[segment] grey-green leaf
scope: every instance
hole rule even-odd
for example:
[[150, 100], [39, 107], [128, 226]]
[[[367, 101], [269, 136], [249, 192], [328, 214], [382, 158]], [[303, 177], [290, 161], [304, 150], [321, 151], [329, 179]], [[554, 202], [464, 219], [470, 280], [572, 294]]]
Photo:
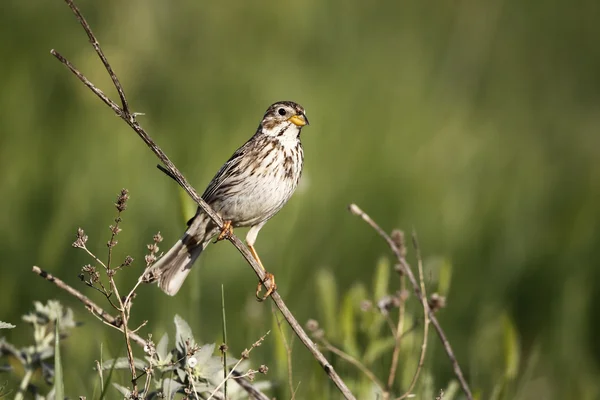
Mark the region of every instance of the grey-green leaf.
[[11, 329], [16, 327], [16, 326], [6, 322], [0, 321], [0, 329]]
[[131, 394], [131, 390], [127, 388], [116, 383], [113, 383], [113, 386], [123, 395], [125, 399], [127, 399], [129, 398]]
[[168, 361], [167, 358], [169, 356], [168, 345], [169, 340], [168, 335], [166, 332], [161, 338], [156, 347], [156, 352], [158, 356], [158, 357], [161, 362]]
[[189, 341], [189, 345], [192, 346], [195, 344], [194, 340], [193, 333], [188, 323], [182, 318], [178, 315], [175, 314], [174, 321], [176, 328], [176, 339], [177, 349], [182, 353], [187, 353], [186, 341]]

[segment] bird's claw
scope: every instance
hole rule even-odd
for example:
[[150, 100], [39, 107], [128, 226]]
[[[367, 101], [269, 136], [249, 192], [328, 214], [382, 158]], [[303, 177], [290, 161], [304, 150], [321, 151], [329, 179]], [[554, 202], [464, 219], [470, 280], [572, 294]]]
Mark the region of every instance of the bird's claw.
[[233, 228], [231, 222], [232, 221], [224, 221], [222, 230], [221, 231], [215, 242], [216, 243], [222, 240], [229, 239], [233, 234]]
[[[261, 302], [265, 300], [275, 291], [277, 287], [275, 282], [275, 278], [273, 274], [265, 271], [265, 277], [263, 281], [259, 281], [256, 292], [256, 297], [259, 302]], [[262, 290], [263, 284], [266, 284], [267, 290], [265, 294], [261, 296], [261, 292]]]

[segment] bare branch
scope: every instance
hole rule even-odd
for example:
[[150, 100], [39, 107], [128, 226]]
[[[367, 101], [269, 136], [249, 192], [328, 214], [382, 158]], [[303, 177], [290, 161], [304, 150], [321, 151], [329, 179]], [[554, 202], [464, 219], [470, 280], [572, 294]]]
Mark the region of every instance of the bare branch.
[[351, 213], [358, 216], [376, 231], [388, 244], [390, 248], [395, 255], [403, 273], [407, 276], [416, 295], [423, 305], [426, 312], [440, 339], [453, 367], [454, 372], [468, 400], [472, 400], [473, 397], [468, 384], [465, 379], [451, 346], [445, 334], [434, 313], [428, 303], [412, 271], [401, 250], [387, 233], [362, 210], [356, 204], [352, 204], [348, 207]]
[[[154, 142], [136, 120], [135, 113], [130, 112], [124, 91], [117, 77], [103, 53], [99, 44], [89, 25], [71, 0], [65, 0], [74, 13], [86, 32], [94, 48], [101, 59], [115, 86], [121, 98], [122, 108], [112, 101], [99, 89], [94, 85], [65, 58], [53, 49], [51, 53], [73, 73], [93, 92], [133, 129], [160, 160], [168, 172], [219, 228], [223, 229], [223, 221], [201, 197], [165, 154]], [[278, 293], [273, 291], [271, 298], [301, 341], [305, 345], [346, 399], [356, 399], [329, 362], [302, 328], [288, 308]], [[252, 256], [249, 250], [237, 236], [231, 234], [228, 239], [247, 261], [263, 284], [268, 290], [264, 272], [260, 266]]]

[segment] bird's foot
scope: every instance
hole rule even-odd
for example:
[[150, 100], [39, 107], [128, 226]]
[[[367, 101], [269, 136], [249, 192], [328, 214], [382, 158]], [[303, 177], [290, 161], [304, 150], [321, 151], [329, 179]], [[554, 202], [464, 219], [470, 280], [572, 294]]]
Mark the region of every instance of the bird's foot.
[[222, 230], [221, 231], [215, 242], [216, 243], [222, 240], [229, 239], [233, 234], [233, 229], [231, 221], [224, 221]]
[[[256, 292], [256, 297], [259, 302], [261, 302], [265, 300], [275, 291], [277, 287], [275, 281], [275, 276], [271, 273], [265, 271], [265, 276], [264, 280], [260, 281], [258, 284]], [[261, 292], [264, 284], [267, 289], [265, 294], [261, 296]]]

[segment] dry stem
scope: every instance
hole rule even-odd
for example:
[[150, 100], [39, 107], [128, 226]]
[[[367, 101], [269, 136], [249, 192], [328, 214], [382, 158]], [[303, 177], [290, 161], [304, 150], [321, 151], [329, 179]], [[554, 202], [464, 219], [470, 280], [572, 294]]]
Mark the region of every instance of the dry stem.
[[409, 265], [401, 251], [396, 244], [388, 234], [362, 210], [356, 204], [351, 204], [349, 207], [350, 212], [364, 220], [369, 225], [387, 242], [390, 248], [395, 255], [402, 269], [402, 271], [408, 278], [415, 294], [422, 303], [425, 310], [441, 341], [453, 368], [455, 374], [458, 380], [460, 385], [468, 400], [474, 400], [468, 384], [465, 379], [451, 346], [445, 334], [434, 313], [429, 306], [425, 297]]
[[[107, 96], [91, 82], [70, 62], [55, 50], [51, 50], [51, 54], [64, 64], [69, 70], [133, 129], [161, 161], [172, 176], [178, 183], [219, 228], [223, 228], [223, 221], [201, 197], [165, 154], [154, 142], [136, 120], [136, 114], [131, 112], [122, 86], [104, 54], [96, 38], [87, 22], [72, 0], [65, 0], [83, 27], [91, 43], [111, 78], [121, 100], [121, 106], [118, 105]], [[305, 345], [346, 399], [356, 399], [329, 362], [302, 328], [288, 308], [278, 293], [274, 291], [271, 298], [301, 341]], [[260, 280], [266, 287], [264, 271], [252, 256], [248, 249], [236, 235], [230, 235], [228, 239], [244, 257]]]

